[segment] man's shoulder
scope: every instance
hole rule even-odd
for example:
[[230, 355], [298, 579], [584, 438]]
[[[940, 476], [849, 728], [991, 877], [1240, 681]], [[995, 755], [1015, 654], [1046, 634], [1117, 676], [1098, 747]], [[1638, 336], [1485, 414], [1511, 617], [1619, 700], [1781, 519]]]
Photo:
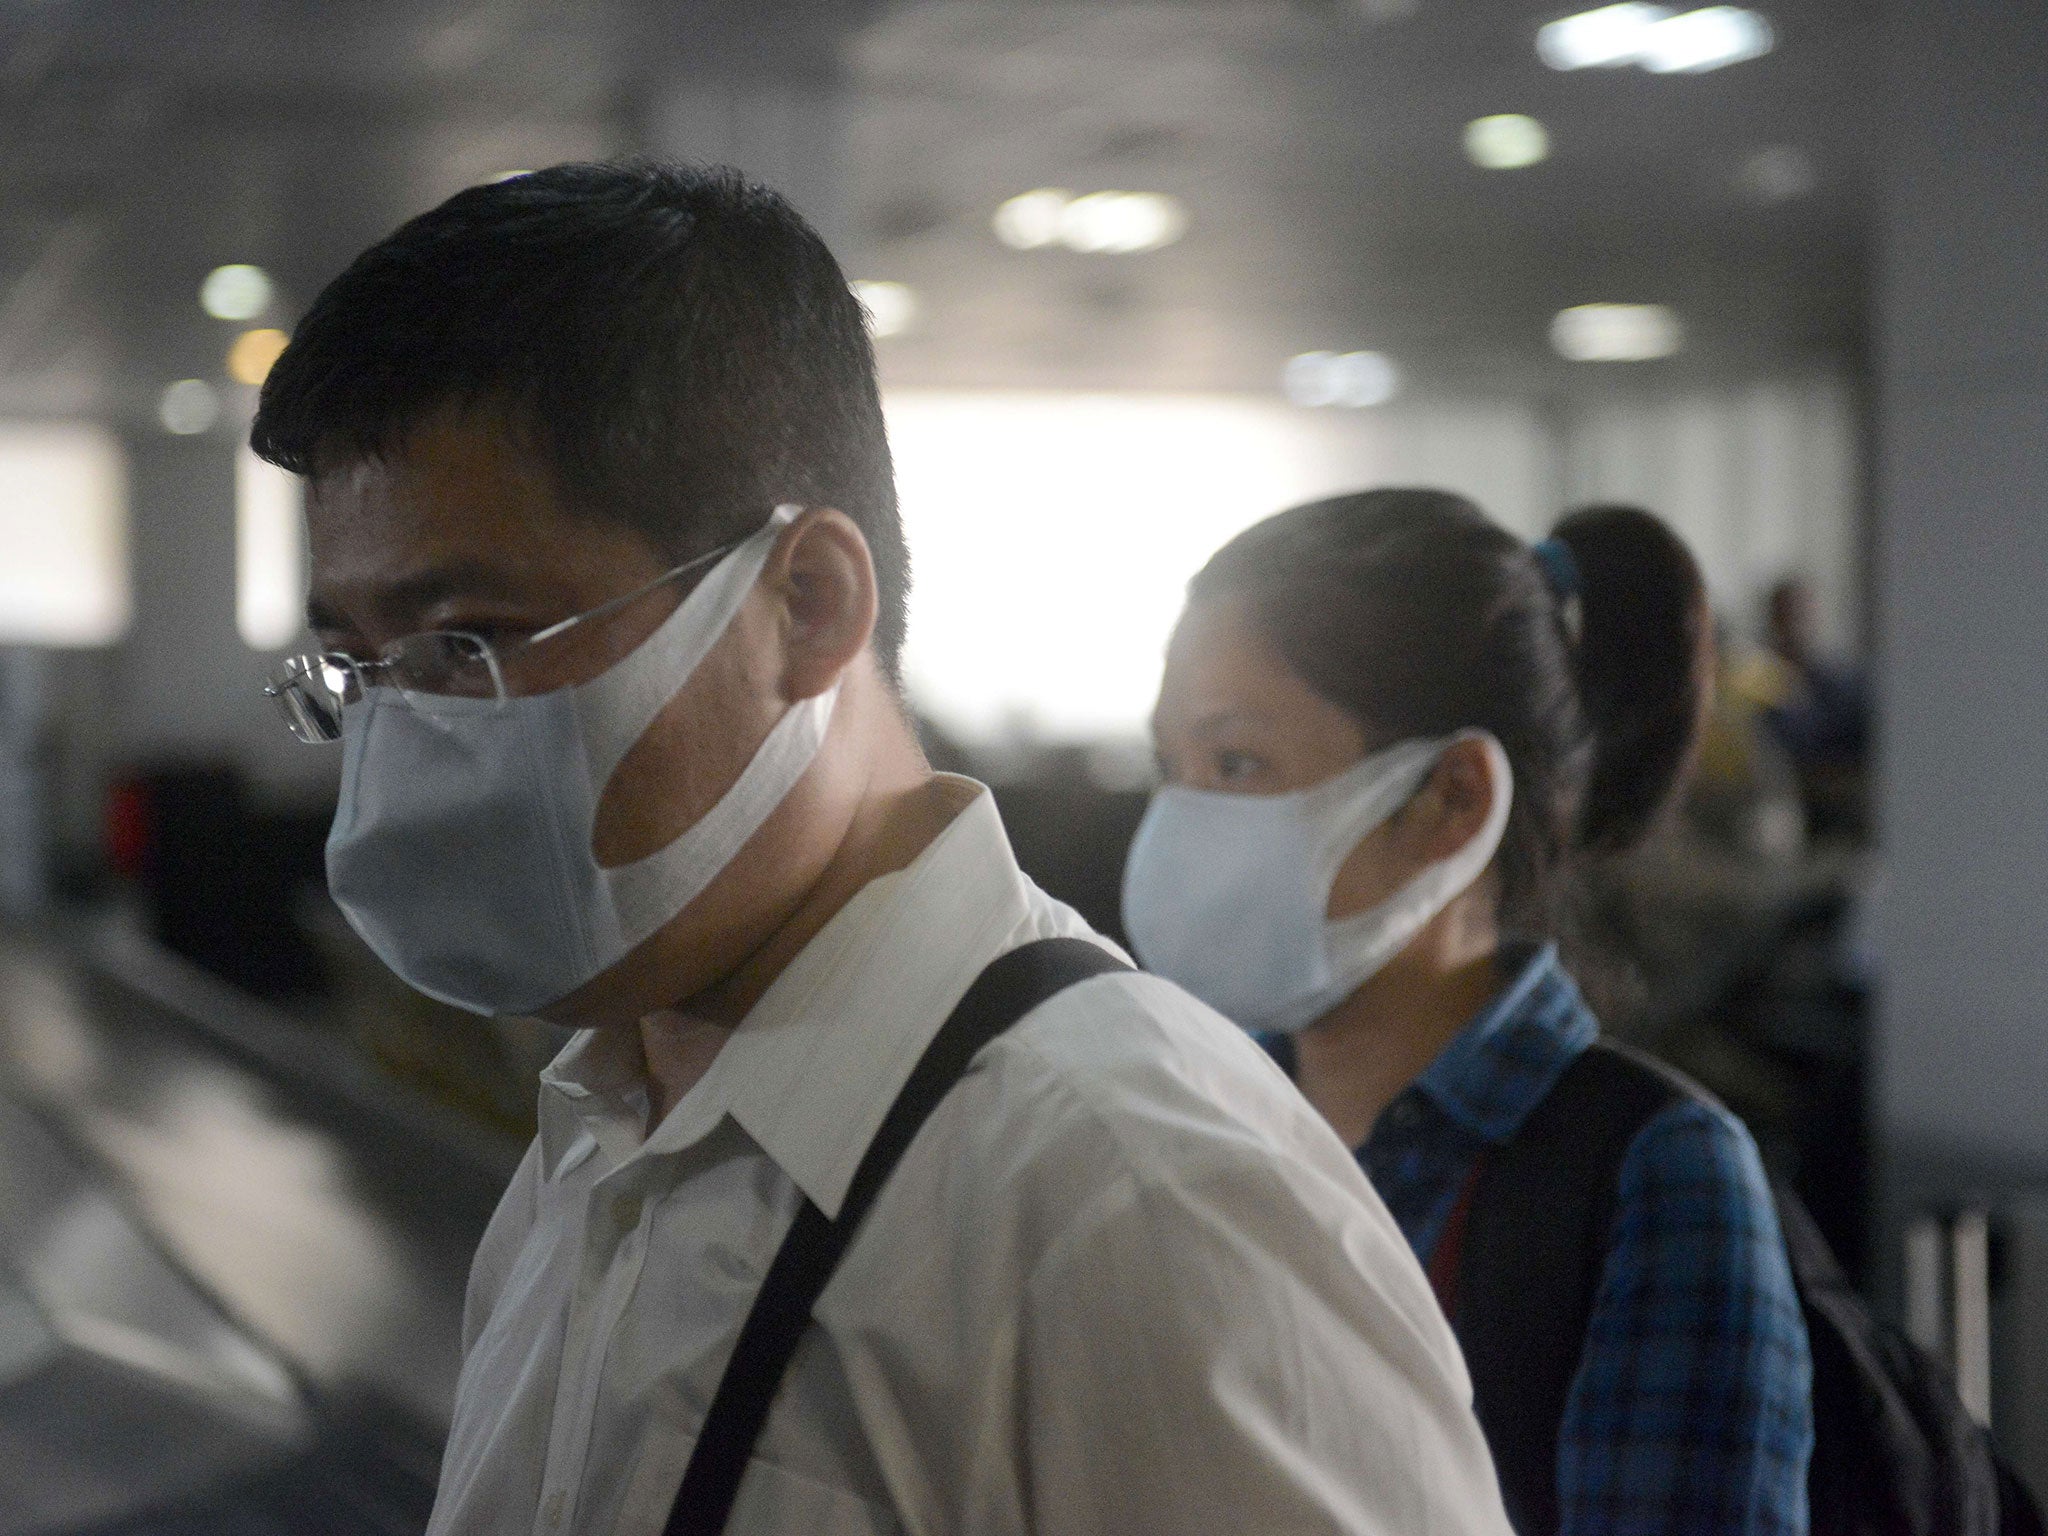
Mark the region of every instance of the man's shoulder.
[[1024, 1155], [1015, 1168], [1022, 1173], [1038, 1158], [1060, 1165], [1082, 1156], [1101, 1178], [1182, 1181], [1229, 1169], [1270, 1166], [1275, 1160], [1325, 1162], [1345, 1177], [1353, 1167], [1322, 1121], [1252, 1037], [1168, 981], [1131, 970], [1088, 979], [1036, 1007], [986, 1050], [965, 1093], [980, 1133]]

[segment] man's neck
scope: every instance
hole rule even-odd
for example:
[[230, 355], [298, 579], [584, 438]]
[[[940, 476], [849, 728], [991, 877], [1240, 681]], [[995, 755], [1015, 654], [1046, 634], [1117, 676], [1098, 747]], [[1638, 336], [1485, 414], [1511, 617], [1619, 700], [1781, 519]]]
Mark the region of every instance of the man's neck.
[[833, 860], [786, 920], [735, 971], [684, 1007], [658, 1010], [640, 1021], [640, 1037], [648, 1074], [650, 1131], [704, 1075], [735, 1027], [776, 979], [842, 908], [873, 880], [909, 866], [946, 828], [976, 793], [961, 781], [932, 774], [907, 732], [899, 750], [881, 752]]

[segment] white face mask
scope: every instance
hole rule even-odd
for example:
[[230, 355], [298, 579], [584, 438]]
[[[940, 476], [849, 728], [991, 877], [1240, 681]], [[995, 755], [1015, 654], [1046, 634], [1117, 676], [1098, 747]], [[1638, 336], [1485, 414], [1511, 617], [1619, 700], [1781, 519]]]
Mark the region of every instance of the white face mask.
[[[1304, 791], [1271, 795], [1220, 793], [1169, 785], [1156, 793], [1131, 847], [1123, 888], [1124, 922], [1142, 963], [1249, 1029], [1293, 1032], [1317, 1020], [1378, 972], [1487, 868], [1503, 837], [1511, 803], [1511, 774], [1504, 751], [1491, 735], [1472, 731], [1445, 740], [1401, 742]], [[1363, 838], [1407, 805], [1452, 743], [1466, 738], [1483, 743], [1498, 790], [1483, 827], [1462, 849], [1422, 871], [1397, 893], [1373, 908], [1335, 920], [1325, 917], [1336, 875]]]
[[493, 1015], [534, 1013], [600, 975], [683, 910], [729, 863], [802, 777], [821, 749], [838, 688], [793, 706], [774, 727], [736, 782], [705, 815], [666, 846], [626, 866], [602, 868], [592, 852], [599, 799], [616, 768], [723, 635], [752, 589], [779, 535], [800, 509], [784, 506], [764, 527], [721, 560], [652, 636], [598, 677], [582, 685], [504, 701], [454, 698], [419, 706], [391, 686], [372, 687], [343, 713], [344, 761], [340, 806], [326, 847], [330, 889], [353, 927], [392, 970], [423, 993], [474, 1012]]

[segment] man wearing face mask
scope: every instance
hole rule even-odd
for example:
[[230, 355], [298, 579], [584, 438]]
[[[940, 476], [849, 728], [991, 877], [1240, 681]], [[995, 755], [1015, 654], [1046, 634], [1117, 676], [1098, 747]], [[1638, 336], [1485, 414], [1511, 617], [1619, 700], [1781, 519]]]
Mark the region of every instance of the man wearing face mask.
[[421, 990], [481, 1014], [535, 1013], [581, 1031], [542, 1079], [539, 1134], [482, 1242], [471, 1276], [463, 1367], [433, 1532], [1499, 1532], [1503, 1517], [1455, 1345], [1402, 1238], [1341, 1145], [1242, 1032], [1166, 983], [1130, 972], [1018, 870], [987, 792], [928, 770], [897, 695], [907, 567], [862, 315], [829, 253], [780, 199], [725, 172], [563, 165], [463, 193], [374, 246], [320, 296], [265, 385], [254, 446], [307, 479], [315, 649], [270, 686], [301, 738], [342, 744], [343, 792], [327, 855], [335, 900], [380, 957]]

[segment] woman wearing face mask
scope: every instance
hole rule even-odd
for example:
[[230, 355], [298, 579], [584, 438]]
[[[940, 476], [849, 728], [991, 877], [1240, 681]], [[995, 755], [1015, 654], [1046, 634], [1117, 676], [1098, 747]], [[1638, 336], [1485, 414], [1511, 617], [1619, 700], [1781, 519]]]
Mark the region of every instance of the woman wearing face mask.
[[[1599, 1031], [1557, 948], [1580, 854], [1627, 848], [1652, 824], [1688, 766], [1711, 673], [1711, 622], [1698, 568], [1679, 540], [1647, 513], [1618, 507], [1581, 511], [1533, 549], [1448, 492], [1386, 489], [1310, 504], [1273, 517], [1231, 540], [1197, 576], [1171, 645], [1154, 727], [1166, 781], [1134, 843], [1125, 886], [1126, 921], [1140, 958], [1260, 1035], [1360, 1160], [1458, 1321], [1510, 1513], [1522, 1532], [1804, 1532], [1812, 1426], [1808, 1345], [1765, 1180], [1748, 1133], [1719, 1106], [1684, 1095], [1633, 1132], [1585, 1254], [1509, 1254], [1464, 1243], [1475, 1191], [1527, 1126], [1570, 1143], [1581, 1121], [1534, 1115]], [[1471, 1336], [1457, 1303], [1525, 1291], [1569, 1295], [1577, 1282], [1586, 1320]], [[1548, 1408], [1508, 1378], [1540, 1374], [1546, 1349], [1560, 1361]]]

